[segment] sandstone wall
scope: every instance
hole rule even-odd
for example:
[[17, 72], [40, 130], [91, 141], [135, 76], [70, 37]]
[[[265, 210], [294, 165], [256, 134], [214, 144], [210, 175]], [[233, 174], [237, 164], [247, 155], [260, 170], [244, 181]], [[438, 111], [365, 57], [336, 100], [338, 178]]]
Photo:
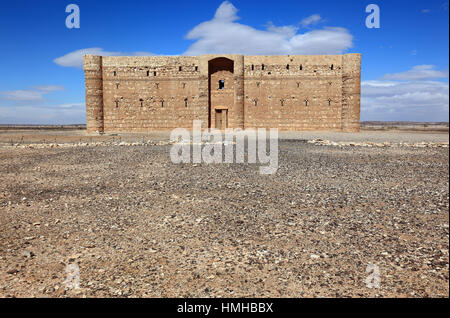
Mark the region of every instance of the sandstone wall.
[[138, 131], [156, 129], [171, 129], [179, 127], [192, 127], [192, 121], [196, 118], [196, 114], [207, 111], [206, 106], [199, 104], [199, 80], [198, 59], [191, 57], [103, 57], [103, 88], [104, 110], [104, 125], [105, 131]]
[[[204, 55], [197, 57], [170, 56], [134, 57], [114, 57], [86, 56], [85, 61], [87, 122], [88, 132], [125, 132], [172, 129], [178, 127], [191, 128], [193, 119], [203, 120], [203, 128], [216, 127], [215, 115], [218, 110], [226, 110], [228, 118], [227, 128], [278, 128], [282, 130], [328, 130], [359, 131], [360, 99], [360, 54], [329, 56], [253, 56], [231, 55]], [[223, 80], [226, 86], [221, 89], [218, 83]], [[227, 61], [231, 62], [231, 69], [220, 65], [228, 65]]]
[[245, 127], [277, 127], [283, 130], [341, 130], [342, 122], [342, 83], [343, 65], [342, 56], [247, 56], [245, 60]]

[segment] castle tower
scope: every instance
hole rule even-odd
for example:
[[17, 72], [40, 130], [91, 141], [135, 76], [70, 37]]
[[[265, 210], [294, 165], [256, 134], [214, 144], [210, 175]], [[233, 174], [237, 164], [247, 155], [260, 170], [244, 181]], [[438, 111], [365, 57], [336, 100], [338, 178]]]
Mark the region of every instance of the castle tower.
[[102, 64], [102, 56], [86, 55], [84, 58], [85, 82], [86, 94], [86, 117], [87, 133], [103, 133], [104, 129], [103, 114], [103, 87]]

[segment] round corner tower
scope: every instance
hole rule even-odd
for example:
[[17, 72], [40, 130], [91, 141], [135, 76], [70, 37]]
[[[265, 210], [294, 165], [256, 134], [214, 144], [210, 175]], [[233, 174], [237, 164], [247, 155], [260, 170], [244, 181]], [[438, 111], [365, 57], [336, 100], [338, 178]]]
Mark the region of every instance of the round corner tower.
[[86, 124], [88, 133], [103, 133], [104, 129], [103, 114], [103, 87], [102, 64], [102, 57], [94, 55], [86, 55], [84, 58], [85, 86], [86, 90]]

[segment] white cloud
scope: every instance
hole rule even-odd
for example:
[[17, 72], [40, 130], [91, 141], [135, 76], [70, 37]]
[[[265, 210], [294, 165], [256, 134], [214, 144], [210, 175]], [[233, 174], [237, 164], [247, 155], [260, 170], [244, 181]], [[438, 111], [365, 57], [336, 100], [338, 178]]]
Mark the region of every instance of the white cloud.
[[101, 48], [87, 48], [83, 49], [68, 53], [61, 57], [54, 59], [55, 63], [61, 66], [68, 67], [73, 67], [83, 69], [83, 56], [88, 54], [106, 56], [150, 56], [154, 54], [147, 52], [136, 52], [132, 53], [116, 52], [112, 52], [106, 51]]
[[380, 120], [384, 121], [388, 120], [419, 121], [448, 121], [449, 109], [449, 84], [436, 81], [411, 81], [403, 82], [395, 81], [377, 80], [375, 81], [363, 81], [361, 87], [361, 120]]
[[67, 104], [63, 104], [59, 105], [59, 107], [68, 109], [72, 109], [81, 107], [85, 107], [85, 104], [83, 103], [71, 103]]
[[0, 92], [1, 96], [2, 94], [2, 99], [8, 100], [21, 101], [34, 101], [43, 100], [43, 93], [41, 92], [30, 90], [15, 90], [13, 91], [8, 91]]
[[78, 103], [56, 104], [45, 98], [47, 94], [58, 91], [64, 90], [64, 87], [56, 85], [46, 85], [44, 86], [33, 86], [28, 89], [18, 90], [13, 90], [0, 92], [0, 119], [0, 124], [72, 124], [85, 122], [85, 103]]
[[392, 80], [422, 80], [442, 78], [448, 78], [449, 73], [444, 71], [434, 70], [435, 66], [431, 65], [416, 65], [412, 69], [405, 72], [390, 74], [386, 74], [383, 79]]
[[1, 99], [5, 100], [14, 101], [23, 101], [27, 102], [34, 101], [34, 102], [39, 101], [44, 101], [44, 95], [56, 91], [62, 90], [65, 88], [61, 86], [52, 85], [47, 86], [36, 86], [29, 89], [21, 90], [13, 90], [0, 92]]
[[[271, 55], [299, 54], [340, 54], [352, 47], [353, 36], [345, 28], [335, 27], [329, 27], [304, 33], [298, 33], [298, 28], [294, 26], [275, 26], [270, 22], [265, 30], [259, 30], [247, 25], [241, 24], [236, 22], [239, 18], [237, 15], [237, 10], [230, 2], [225, 1], [218, 8], [213, 19], [202, 23], [190, 30], [186, 36], [187, 39], [196, 40], [183, 55], [220, 54]], [[317, 20], [317, 17], [312, 19], [310, 24]]]
[[267, 31], [274, 33], [277, 33], [283, 36], [290, 38], [294, 36], [295, 36], [296, 32], [297, 32], [298, 28], [294, 26], [283, 26], [279, 27], [275, 26], [272, 22], [269, 22], [267, 25]]
[[231, 3], [227, 1], [224, 1], [219, 7], [216, 11], [214, 18], [215, 20], [220, 21], [231, 22], [237, 19], [239, 19], [237, 16], [237, 12], [238, 12], [237, 8]]
[[430, 13], [431, 11], [431, 9], [424, 9], [420, 11], [423, 13]]
[[303, 19], [300, 23], [303, 27], [307, 27], [311, 25], [314, 25], [322, 21], [322, 20], [321, 16], [317, 14], [314, 14], [308, 17]]
[[34, 86], [31, 88], [47, 93], [51, 93], [49, 92], [64, 90], [64, 87], [59, 85], [42, 85], [40, 86]]
[[0, 124], [84, 124], [86, 119], [85, 107], [85, 103], [72, 103], [74, 104], [57, 105], [53, 106], [45, 105], [31, 105], [15, 106], [13, 107], [0, 105]]

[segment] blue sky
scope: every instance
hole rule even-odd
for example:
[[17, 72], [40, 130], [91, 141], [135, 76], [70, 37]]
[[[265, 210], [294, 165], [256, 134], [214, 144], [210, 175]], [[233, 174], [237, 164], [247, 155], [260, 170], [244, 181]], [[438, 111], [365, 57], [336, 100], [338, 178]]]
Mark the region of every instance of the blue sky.
[[[361, 120], [448, 121], [449, 97], [448, 75], [449, 47], [449, 23], [448, 0], [411, 1], [394, 0], [384, 1], [292, 1], [282, 0], [182, 1], [129, 0], [125, 1], [77, 0], [65, 1], [59, 0], [21, 1], [5, 1], [0, 4], [0, 34], [1, 38], [0, 63], [0, 123], [64, 124], [85, 122], [83, 72], [79, 65], [82, 53], [97, 53], [105, 55], [195, 55], [205, 53], [279, 54], [321, 54], [362, 53], [362, 85]], [[369, 29], [365, 26], [366, 6], [372, 2], [380, 6], [381, 24], [379, 29]], [[81, 29], [68, 29], [65, 25], [66, 16], [65, 7], [73, 2], [80, 7]]]

